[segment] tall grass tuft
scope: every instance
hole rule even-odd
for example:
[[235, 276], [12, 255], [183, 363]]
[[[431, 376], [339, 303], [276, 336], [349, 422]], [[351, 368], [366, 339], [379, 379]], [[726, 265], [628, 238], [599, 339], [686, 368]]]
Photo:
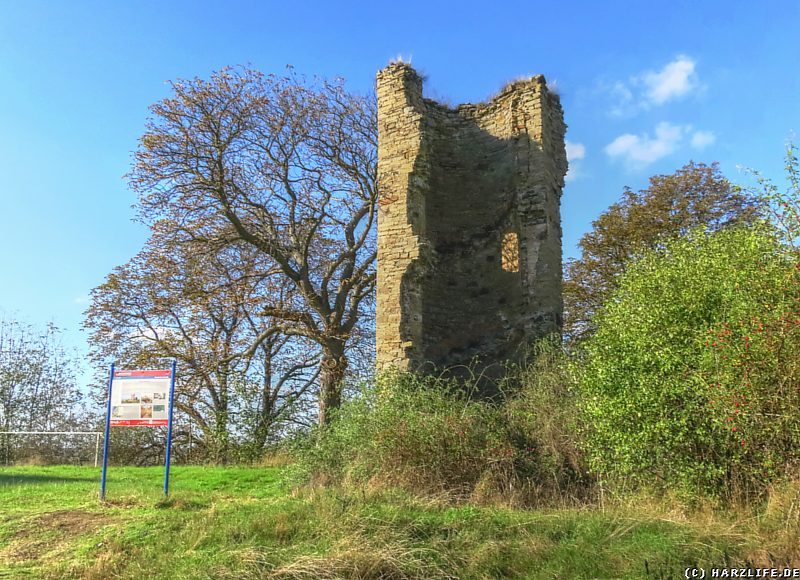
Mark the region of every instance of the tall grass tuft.
[[335, 483], [364, 489], [398, 487], [415, 494], [458, 502], [469, 500], [478, 503], [529, 505], [576, 503], [588, 496], [591, 487], [577, 444], [577, 412], [562, 353], [556, 345], [539, 347], [538, 355], [530, 366], [514, 370], [504, 387], [509, 397], [505, 403], [496, 404], [473, 399], [468, 394], [473, 385], [465, 385], [439, 378], [392, 371], [383, 374], [339, 410], [330, 425], [314, 432], [296, 448], [298, 462], [289, 469], [294, 480], [320, 484]]
[[503, 410], [506, 428], [517, 450], [525, 457], [525, 461], [518, 461], [515, 476], [523, 481], [529, 488], [524, 495], [524, 504], [579, 505], [594, 498], [596, 492], [595, 479], [590, 475], [583, 448], [581, 434], [586, 430], [578, 405], [578, 390], [572, 370], [573, 363], [557, 338], [541, 340], [532, 350], [530, 361], [507, 375], [510, 393]]

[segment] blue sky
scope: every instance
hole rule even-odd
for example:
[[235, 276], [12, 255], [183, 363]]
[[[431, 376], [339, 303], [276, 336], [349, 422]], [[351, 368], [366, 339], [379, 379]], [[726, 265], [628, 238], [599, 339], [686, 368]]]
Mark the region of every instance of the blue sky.
[[565, 258], [575, 254], [575, 243], [601, 212], [618, 199], [624, 187], [645, 188], [649, 175], [673, 172], [689, 161], [720, 162], [723, 172], [735, 182], [747, 182], [736, 166], [755, 167], [782, 184], [783, 145], [800, 127], [800, 42], [800, 2], [793, 0], [530, 2], [264, 2], [153, 1], [125, 2], [0, 0], [0, 312], [38, 324], [52, 321], [64, 329], [67, 343], [85, 352], [85, 339], [79, 328], [90, 289], [139, 250], [148, 232], [132, 221], [135, 198], [123, 181], [151, 104], [169, 94], [168, 79], [207, 75], [227, 65], [248, 64], [265, 72], [281, 72], [288, 63], [306, 75], [344, 76], [353, 91], [370, 91], [376, 71], [400, 55], [427, 76], [426, 95], [453, 103], [481, 101], [519, 76], [542, 73], [559, 88], [569, 128], [567, 138], [572, 167], [562, 202]]

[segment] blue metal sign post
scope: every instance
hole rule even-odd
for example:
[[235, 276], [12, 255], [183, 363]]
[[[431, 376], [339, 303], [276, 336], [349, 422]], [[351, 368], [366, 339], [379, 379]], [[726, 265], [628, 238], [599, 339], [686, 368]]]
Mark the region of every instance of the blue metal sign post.
[[105, 496], [108, 456], [111, 412], [111, 394], [115, 364], [112, 362], [110, 369], [108, 387], [108, 395], [106, 419], [104, 434], [103, 457], [101, 481], [100, 500], [104, 501]]
[[[115, 364], [111, 365], [108, 387], [108, 392], [100, 496], [101, 501], [105, 501], [106, 483], [110, 437], [110, 427], [126, 426], [167, 427], [167, 436], [165, 460], [164, 496], [168, 495], [169, 481], [176, 372], [176, 363], [174, 359], [170, 370], [129, 370], [115, 371]], [[166, 380], [169, 375], [169, 393], [168, 412], [165, 412], [164, 404], [167, 393], [167, 384]], [[119, 383], [118, 388], [114, 388], [115, 379]]]
[[169, 479], [171, 452], [172, 433], [173, 423], [174, 394], [176, 375], [176, 361], [173, 360], [171, 371], [171, 376], [169, 400], [168, 422], [165, 461], [164, 497], [167, 497], [169, 490]]

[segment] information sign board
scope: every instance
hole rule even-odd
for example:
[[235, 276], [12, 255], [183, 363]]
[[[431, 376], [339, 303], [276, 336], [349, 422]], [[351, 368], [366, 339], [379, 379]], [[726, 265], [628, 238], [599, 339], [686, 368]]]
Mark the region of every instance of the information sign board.
[[168, 426], [168, 420], [171, 374], [171, 370], [137, 370], [127, 371], [121, 370], [113, 373], [111, 389], [111, 426]]
[[177, 363], [174, 359], [170, 370], [141, 370], [115, 371], [115, 362], [110, 365], [103, 451], [103, 462], [101, 475], [100, 500], [105, 501], [110, 433], [110, 426], [167, 426], [165, 458], [164, 496], [168, 496], [171, 453], [173, 406]]

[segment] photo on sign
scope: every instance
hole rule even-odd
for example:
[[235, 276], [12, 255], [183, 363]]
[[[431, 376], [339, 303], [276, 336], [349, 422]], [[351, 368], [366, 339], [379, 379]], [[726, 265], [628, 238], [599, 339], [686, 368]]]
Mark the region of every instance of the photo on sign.
[[153, 418], [153, 406], [148, 404], [146, 405], [142, 405], [141, 408], [141, 418]]
[[124, 404], [140, 403], [140, 398], [139, 394], [135, 392], [131, 392], [123, 395], [121, 402]]
[[140, 406], [137, 404], [129, 404], [127, 405], [116, 405], [112, 406], [112, 418], [117, 419], [138, 419], [140, 415]]
[[163, 392], [157, 392], [153, 394], [153, 399], [157, 401], [162, 401], [166, 400], [167, 396], [167, 393]]
[[143, 394], [141, 397], [141, 403], [146, 404], [150, 404], [153, 402], [153, 398], [151, 394]]
[[157, 404], [153, 406], [153, 418], [160, 418], [167, 419], [166, 406]]

